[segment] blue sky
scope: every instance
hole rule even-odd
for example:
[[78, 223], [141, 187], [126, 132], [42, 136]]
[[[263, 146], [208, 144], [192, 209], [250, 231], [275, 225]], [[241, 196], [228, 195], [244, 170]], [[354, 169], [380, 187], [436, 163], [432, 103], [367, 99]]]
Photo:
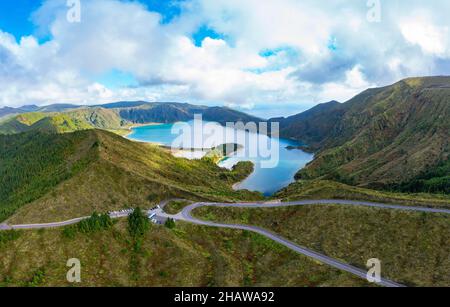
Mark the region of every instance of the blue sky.
[[34, 25], [30, 19], [31, 13], [40, 7], [40, 1], [32, 0], [21, 0], [11, 1], [5, 0], [0, 2], [0, 29], [4, 31], [8, 32], [12, 34], [18, 39], [23, 36], [30, 35], [34, 33]]
[[177, 101], [213, 105], [227, 105], [260, 115], [289, 115], [329, 100], [345, 101], [366, 88], [389, 84], [406, 77], [450, 74], [450, 22], [446, 13], [450, 10], [450, 2], [442, 0], [428, 2], [417, 0], [374, 1], [375, 7], [368, 7], [365, 0], [346, 1], [284, 0], [142, 0], [138, 1], [102, 0], [80, 0], [80, 22], [69, 22], [66, 0], [2, 0], [0, 6], [0, 105], [43, 104], [62, 102], [93, 104], [121, 100]]
[[[18, 40], [23, 36], [35, 34], [35, 27], [31, 17], [32, 13], [38, 9], [44, 1], [42, 0], [4, 0], [0, 2], [0, 29], [8, 32], [14, 35]], [[164, 17], [164, 22], [170, 22], [172, 19], [180, 14], [180, 9], [176, 2], [156, 0], [142, 0], [141, 2], [150, 10], [161, 13]]]

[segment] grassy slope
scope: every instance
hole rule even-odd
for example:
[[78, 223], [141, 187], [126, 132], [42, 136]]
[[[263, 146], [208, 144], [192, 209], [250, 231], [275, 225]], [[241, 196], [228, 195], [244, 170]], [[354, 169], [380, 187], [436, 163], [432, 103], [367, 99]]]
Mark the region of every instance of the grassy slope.
[[12, 134], [24, 132], [29, 131], [31, 126], [37, 122], [38, 122], [47, 116], [43, 113], [35, 112], [30, 113], [22, 114], [5, 119], [0, 122], [0, 135], [5, 134]]
[[263, 238], [246, 232], [213, 229], [185, 224], [179, 224], [175, 230], [153, 226], [144, 239], [141, 252], [137, 254], [137, 266], [132, 266], [132, 259], [136, 259], [126, 227], [125, 221], [121, 221], [112, 229], [88, 235], [78, 234], [73, 240], [62, 236], [62, 230], [26, 231], [20, 232], [18, 238], [13, 237], [0, 242], [0, 286], [27, 286], [34, 279], [34, 286], [69, 286], [66, 280], [67, 260], [74, 257], [81, 260], [82, 270], [82, 282], [79, 286], [367, 286], [363, 280], [320, 264]]
[[172, 201], [166, 204], [167, 205], [163, 208], [166, 213], [174, 215], [180, 212], [186, 207], [191, 204], [189, 203], [191, 202], [180, 200], [176, 200], [178, 201]]
[[216, 121], [222, 124], [229, 122], [233, 122], [242, 121], [247, 122], [252, 121], [259, 122], [261, 119], [228, 108], [220, 107], [208, 107], [177, 103], [165, 103], [121, 102], [123, 103], [110, 104], [91, 107], [82, 107], [67, 105], [52, 105], [38, 109], [41, 112], [24, 113], [16, 116], [12, 115], [7, 118], [1, 118], [0, 123], [0, 134], [13, 134], [30, 131], [42, 131], [60, 133], [64, 133], [89, 129], [101, 129], [111, 131], [121, 135], [128, 133], [127, 127], [131, 124], [145, 124], [158, 122], [167, 123], [173, 123], [179, 121], [188, 121], [193, 119], [195, 114], [203, 114], [204, 120], [211, 121]]
[[370, 208], [325, 205], [321, 206], [296, 207], [273, 209], [204, 208], [196, 209], [195, 216], [211, 220], [230, 223], [240, 223], [259, 226], [273, 231], [301, 245], [365, 269], [366, 261], [372, 258], [379, 258], [382, 262], [382, 275], [410, 286], [450, 286], [450, 220], [449, 215], [420, 213]]
[[350, 186], [332, 181], [318, 180], [313, 181], [298, 181], [285, 188], [276, 194], [274, 198], [286, 201], [291, 201], [305, 199], [335, 199], [354, 200], [371, 201], [385, 203], [410, 205], [414, 206], [416, 205], [420, 206], [450, 208], [450, 196], [438, 194], [430, 194], [422, 193], [418, 194], [385, 192]]
[[120, 131], [124, 129], [123, 125], [127, 122], [122, 120], [116, 111], [102, 108], [85, 108], [56, 113], [26, 113], [18, 115], [0, 123], [0, 134], [12, 134], [31, 131], [36, 131], [58, 133], [65, 133], [96, 128], [99, 129]]
[[[348, 183], [379, 188], [388, 187], [393, 183], [399, 183], [413, 179], [424, 171], [448, 159], [449, 154], [448, 131], [449, 131], [450, 105], [447, 100], [450, 95], [450, 78], [424, 78], [408, 79], [384, 88], [368, 90], [357, 96], [343, 105], [346, 109], [344, 114], [337, 123], [321, 141], [322, 147], [315, 160], [297, 175], [299, 179], [311, 179], [318, 178], [333, 179]], [[327, 115], [321, 119], [327, 121]]]
[[29, 133], [18, 135], [0, 137], [0, 176], [1, 180], [0, 199], [0, 222], [11, 215], [19, 208], [24, 205], [40, 198], [62, 182], [80, 173], [95, 157], [95, 150], [93, 146], [95, 139], [94, 134], [78, 133], [70, 135], [54, 135]]
[[392, 184], [391, 189], [396, 191], [409, 192], [419, 192], [423, 191], [446, 194], [450, 194], [450, 160], [439, 163], [436, 167], [431, 167], [427, 169], [419, 175], [412, 179], [406, 182]]
[[239, 121], [248, 122], [252, 121], [259, 122], [259, 118], [234, 110], [224, 107], [209, 107], [178, 103], [146, 103], [141, 105], [133, 107], [134, 106], [127, 107], [116, 105], [121, 118], [130, 122], [139, 124], [156, 122], [169, 123], [173, 123], [179, 121], [188, 121], [194, 119], [194, 115], [198, 114], [202, 114], [204, 120], [218, 122], [225, 125], [228, 122], [235, 122]]
[[[262, 199], [259, 194], [242, 191], [237, 192], [232, 190], [232, 185], [250, 173], [251, 169], [242, 164], [233, 171], [222, 169], [210, 161], [204, 160], [193, 161], [174, 158], [170, 153], [151, 145], [132, 142], [114, 134], [99, 130], [90, 130], [73, 134], [53, 135], [54, 138], [69, 138], [77, 136], [87, 141], [85, 147], [92, 149], [90, 162], [72, 176], [61, 182], [52, 182], [48, 189], [43, 191], [38, 198], [20, 209], [8, 222], [12, 224], [25, 223], [52, 222], [91, 214], [95, 210], [102, 212], [109, 210], [127, 208], [136, 206], [147, 207], [154, 206], [157, 202], [170, 198], [186, 198], [196, 200], [213, 200], [227, 201], [251, 199]], [[22, 166], [23, 161], [16, 161]], [[38, 178], [42, 175], [37, 172]]]
[[299, 114], [286, 118], [276, 118], [271, 120], [271, 121], [280, 123], [280, 133], [281, 137], [298, 139], [307, 144], [310, 149], [315, 151], [320, 149], [323, 144], [321, 144], [334, 127], [342, 118], [346, 110], [346, 105], [334, 101], [317, 105], [311, 109]]

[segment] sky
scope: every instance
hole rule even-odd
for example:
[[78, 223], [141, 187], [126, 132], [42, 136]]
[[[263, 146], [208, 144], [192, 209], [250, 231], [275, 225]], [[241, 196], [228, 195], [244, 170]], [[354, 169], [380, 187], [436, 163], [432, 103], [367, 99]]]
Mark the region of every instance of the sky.
[[392, 0], [164, 0], [1, 0], [0, 5], [0, 106], [43, 105], [53, 103], [95, 104], [126, 100], [171, 101], [210, 105], [225, 105], [264, 117], [283, 116], [301, 112], [317, 104], [333, 100], [344, 102], [367, 88], [387, 85], [407, 77], [450, 74], [450, 19], [447, 14], [450, 10], [450, 0]]

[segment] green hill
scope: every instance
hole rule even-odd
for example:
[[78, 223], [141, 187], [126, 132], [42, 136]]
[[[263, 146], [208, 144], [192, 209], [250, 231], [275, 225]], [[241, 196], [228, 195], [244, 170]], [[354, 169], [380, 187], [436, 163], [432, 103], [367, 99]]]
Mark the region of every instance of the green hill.
[[95, 129], [113, 130], [114, 129], [121, 129], [124, 123], [115, 111], [99, 108], [88, 108], [86, 109], [82, 109], [61, 113], [52, 114], [52, 115], [45, 118], [30, 128], [33, 130], [46, 131], [60, 133], [66, 133], [80, 130]]
[[43, 113], [35, 112], [30, 113], [19, 114], [1, 121], [0, 122], [0, 134], [12, 134], [24, 132], [29, 131], [34, 124], [47, 116]]
[[[214, 286], [219, 287], [242, 286], [291, 286], [300, 287], [341, 286], [368, 286], [367, 282], [351, 275], [320, 264], [255, 234], [239, 231], [215, 229], [178, 223], [175, 229], [169, 229], [162, 226], [152, 226], [145, 235], [140, 245], [136, 246], [128, 233], [126, 220], [120, 220], [112, 229], [86, 234], [78, 234], [73, 238], [67, 238], [64, 228], [40, 231], [24, 231], [12, 233], [0, 232], [0, 287], [17, 286], [99, 287], [103, 286], [148, 287], [173, 286], [178, 287], [199, 287]], [[66, 279], [68, 258], [79, 258], [82, 264], [81, 284], [69, 284]]]
[[[110, 229], [84, 234], [67, 235], [67, 229], [59, 229], [36, 231], [0, 232], [0, 286], [66, 286], [67, 259], [77, 256], [83, 263], [82, 286], [324, 286], [366, 286], [366, 282], [348, 274], [326, 267], [257, 235], [241, 231], [219, 230], [179, 223], [172, 229], [153, 225], [139, 245], [134, 244], [128, 232], [125, 220], [120, 220]], [[231, 171], [220, 168], [208, 159], [193, 161], [176, 158], [159, 147], [133, 142], [103, 130], [86, 130], [72, 133], [57, 134], [38, 132], [30, 132], [0, 137], [0, 174], [2, 179], [0, 189], [0, 220], [13, 224], [50, 222], [90, 215], [95, 211], [99, 212], [134, 207], [150, 208], [162, 200], [179, 197], [193, 200], [222, 201], [261, 200], [262, 196], [255, 193], [233, 190], [232, 185], [252, 173], [251, 163], [241, 163]]]
[[[447, 170], [442, 173], [442, 166], [447, 164], [449, 157], [450, 105], [450, 77], [409, 78], [387, 87], [367, 90], [344, 104], [329, 103], [296, 118], [298, 120], [286, 120], [281, 122], [283, 134], [311, 143], [312, 147], [318, 151], [315, 160], [297, 174], [297, 179], [329, 179], [366, 187], [391, 189], [400, 186], [406, 187], [412, 181], [416, 181], [425, 176], [427, 181], [421, 188], [418, 183], [414, 192], [448, 192], [444, 187], [448, 185], [450, 175]], [[429, 182], [431, 173], [439, 173], [439, 178]]]
[[226, 124], [226, 122], [234, 122], [238, 121], [249, 122], [259, 122], [262, 120], [253, 116], [224, 107], [215, 107], [197, 106], [189, 104], [175, 103], [136, 103], [130, 102], [129, 104], [123, 103], [112, 104], [108, 106], [116, 108], [123, 119], [133, 123], [143, 124], [148, 123], [173, 123], [179, 121], [186, 121], [193, 120], [196, 114], [202, 114], [204, 120], [217, 122], [221, 124]]
[[359, 187], [351, 186], [333, 181], [321, 180], [300, 180], [283, 189], [274, 195], [273, 198], [288, 201], [319, 199], [332, 199], [355, 200], [394, 204], [402, 204], [412, 206], [420, 206], [442, 208], [450, 208], [450, 195], [440, 194], [416, 193], [404, 193], [373, 190]]
[[309, 146], [311, 149], [316, 150], [320, 148], [322, 142], [327, 136], [343, 115], [345, 110], [345, 105], [335, 101], [332, 101], [327, 103], [321, 104], [311, 109], [300, 114], [285, 118], [276, 118], [269, 120], [272, 122], [280, 122], [280, 135], [286, 138], [298, 139]]
[[99, 212], [136, 206], [149, 207], [162, 200], [175, 197], [184, 197], [196, 200], [219, 200], [228, 201], [262, 198], [259, 194], [242, 191], [236, 192], [231, 188], [233, 184], [241, 180], [251, 173], [253, 168], [244, 163], [239, 164], [233, 172], [220, 168], [208, 159], [192, 161], [173, 157], [171, 153], [155, 146], [133, 142], [111, 133], [101, 130], [87, 130], [65, 134], [49, 134], [32, 132], [8, 136], [0, 136], [0, 174], [2, 178], [0, 200], [0, 222], [8, 218], [15, 224], [24, 222], [29, 223], [48, 222], [88, 215], [95, 211]]
[[[199, 106], [183, 103], [175, 103], [145, 102], [120, 102], [94, 106], [80, 106], [65, 104], [57, 104], [41, 107], [4, 108], [0, 109], [0, 134], [12, 134], [30, 131], [39, 131], [63, 133], [96, 128], [113, 131], [122, 134], [126, 131], [126, 127], [132, 124], [167, 123], [174, 123], [178, 121], [188, 121], [193, 120], [196, 114], [202, 114], [204, 120], [217, 122], [224, 125], [228, 122], [235, 122], [239, 121], [248, 122], [253, 121], [258, 123], [261, 119], [224, 107], [213, 107]], [[33, 110], [30, 114], [28, 110]]]
[[450, 246], [447, 241], [450, 236], [450, 221], [448, 215], [358, 207], [347, 207], [339, 205], [312, 206], [263, 209], [203, 207], [195, 210], [194, 214], [201, 218], [224, 223], [254, 225], [270, 230], [303, 246], [366, 270], [366, 264], [369, 259], [376, 258], [382, 262], [382, 276], [409, 286], [450, 286]]
[[1, 120], [6, 117], [14, 115], [16, 115], [29, 112], [34, 112], [40, 109], [38, 108], [40, 107], [33, 105], [26, 105], [28, 106], [23, 106], [19, 108], [6, 107], [0, 108], [0, 120]]
[[30, 131], [36, 131], [56, 133], [64, 133], [82, 130], [93, 129], [115, 130], [124, 129], [125, 121], [121, 119], [116, 111], [102, 108], [84, 108], [60, 113], [49, 113], [37, 112], [20, 114], [0, 123], [0, 134], [12, 134]]

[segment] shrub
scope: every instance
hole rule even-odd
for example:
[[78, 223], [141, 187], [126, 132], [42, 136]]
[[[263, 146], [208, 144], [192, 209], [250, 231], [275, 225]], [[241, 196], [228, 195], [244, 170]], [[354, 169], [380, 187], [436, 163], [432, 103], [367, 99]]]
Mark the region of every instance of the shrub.
[[135, 238], [143, 236], [147, 231], [149, 229], [150, 225], [149, 221], [146, 215], [144, 214], [140, 208], [136, 208], [133, 212], [128, 218], [128, 229], [131, 236]]
[[175, 227], [176, 225], [174, 220], [172, 218], [168, 218], [170, 219], [167, 219], [165, 223], [165, 227], [169, 228], [170, 229], [176, 228]]
[[4, 231], [0, 232], [0, 246], [7, 243], [8, 242], [13, 241], [19, 238], [20, 237], [20, 233], [16, 231], [12, 230], [8, 230], [10, 231]]
[[80, 232], [85, 234], [99, 231], [111, 228], [113, 224], [111, 217], [109, 215], [105, 214], [100, 215], [96, 213], [94, 213], [90, 218], [82, 221], [77, 225]]
[[62, 233], [63, 236], [71, 239], [75, 237], [77, 233], [89, 234], [109, 229], [113, 226], [113, 222], [111, 218], [108, 214], [100, 214], [94, 213], [90, 218], [83, 220], [77, 224], [69, 227], [65, 227]]

